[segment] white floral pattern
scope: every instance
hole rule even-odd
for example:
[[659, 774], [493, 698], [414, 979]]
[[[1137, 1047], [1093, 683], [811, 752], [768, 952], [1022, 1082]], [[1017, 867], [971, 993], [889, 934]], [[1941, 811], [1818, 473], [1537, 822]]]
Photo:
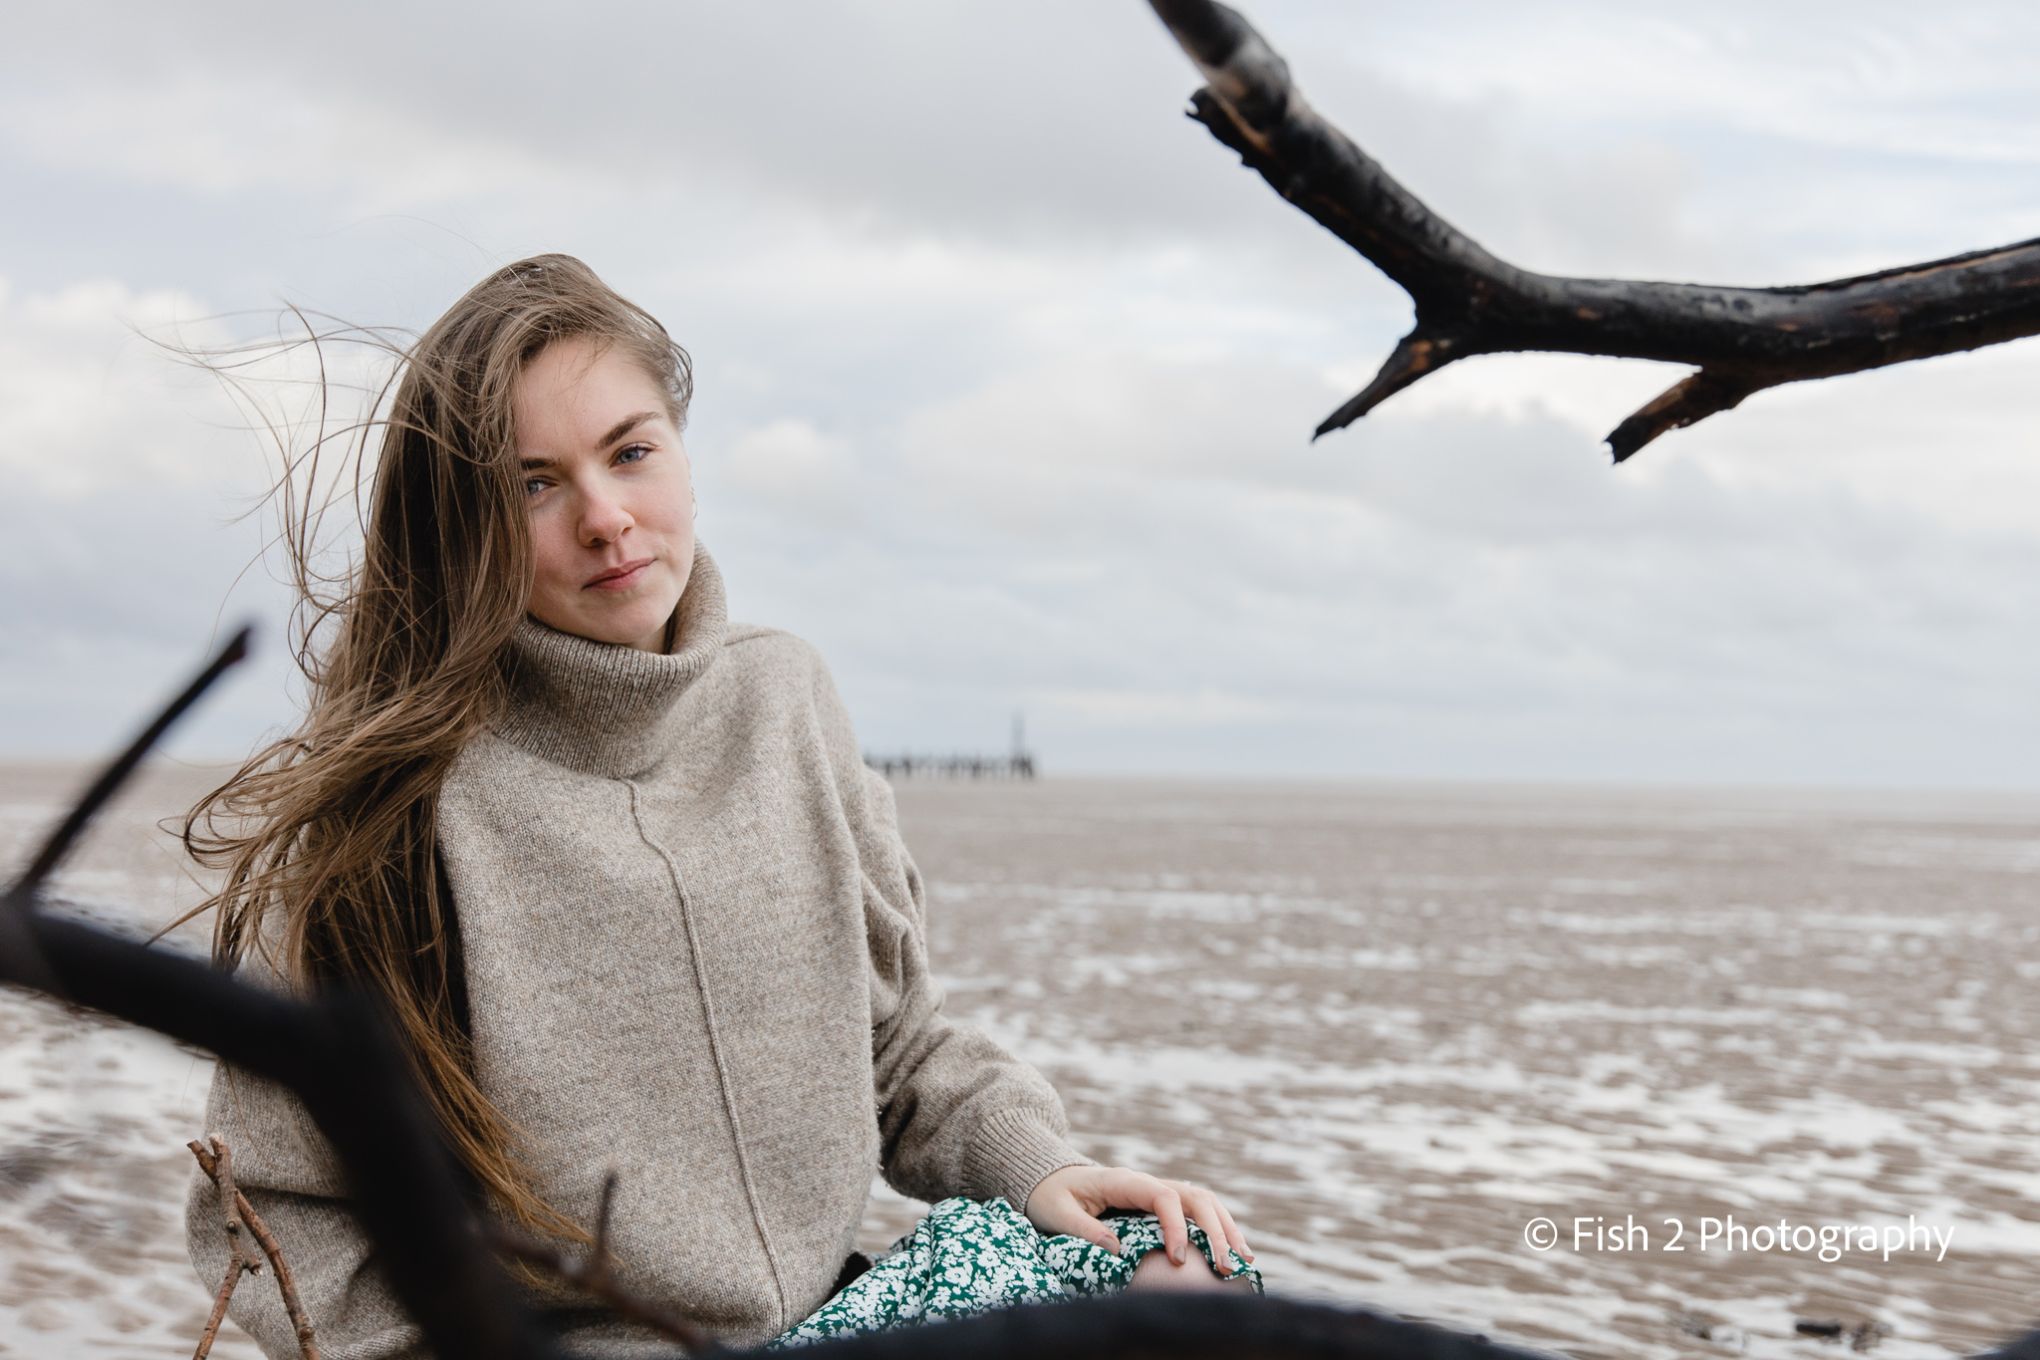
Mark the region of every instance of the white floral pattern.
[[[1045, 1236], [1002, 1196], [988, 1200], [954, 1197], [941, 1201], [868, 1269], [799, 1323], [766, 1344], [766, 1349], [783, 1348], [827, 1338], [961, 1316], [1000, 1307], [1114, 1292], [1127, 1286], [1142, 1255], [1163, 1245], [1161, 1225], [1152, 1213], [1112, 1210], [1101, 1216], [1121, 1242], [1120, 1255], [1072, 1235]], [[1264, 1290], [1260, 1271], [1227, 1247], [1231, 1268], [1259, 1294]], [[1215, 1268], [1212, 1246], [1201, 1227], [1186, 1220], [1192, 1243]]]

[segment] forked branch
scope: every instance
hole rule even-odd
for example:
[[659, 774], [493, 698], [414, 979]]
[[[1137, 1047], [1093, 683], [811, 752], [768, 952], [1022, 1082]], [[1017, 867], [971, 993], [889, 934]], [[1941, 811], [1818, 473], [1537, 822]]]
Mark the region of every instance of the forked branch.
[[273, 1268], [274, 1277], [298, 1341], [303, 1360], [320, 1360], [314, 1329], [298, 1295], [295, 1280], [271, 1231], [233, 1181], [231, 1149], [216, 1135], [209, 1135], [210, 1150], [194, 1139], [186, 1144], [204, 1171], [220, 1190], [224, 1228], [230, 1241], [230, 1260], [214, 1306], [193, 1360], [205, 1360], [226, 1312], [228, 1302], [242, 1272], [258, 1273], [262, 1265], [249, 1250], [245, 1236], [252, 1235]]
[[1149, 0], [1152, 7], [1208, 82], [1191, 96], [1191, 113], [1284, 197], [1373, 263], [1411, 295], [1416, 321], [1372, 381], [1319, 425], [1312, 438], [1342, 428], [1429, 373], [1470, 354], [1542, 351], [1650, 359], [1694, 365], [1697, 370], [1623, 421], [1607, 438], [1618, 464], [1667, 431], [1732, 408], [1757, 391], [1791, 382], [1840, 375], [2040, 334], [2040, 238], [1869, 274], [1806, 285], [1760, 288], [1566, 277], [1531, 272], [1502, 261], [1430, 209], [1306, 102], [1283, 61], [1239, 13], [1212, 0]]

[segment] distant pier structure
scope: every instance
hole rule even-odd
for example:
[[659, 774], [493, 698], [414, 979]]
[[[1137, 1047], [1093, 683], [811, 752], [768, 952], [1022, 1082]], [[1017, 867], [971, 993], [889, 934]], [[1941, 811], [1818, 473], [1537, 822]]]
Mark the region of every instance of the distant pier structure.
[[864, 753], [865, 762], [889, 778], [936, 777], [982, 779], [1034, 779], [1037, 774], [1036, 760], [1025, 744], [1023, 713], [1016, 711], [1013, 721], [1011, 751], [1004, 755], [972, 754], [965, 753], [927, 754]]

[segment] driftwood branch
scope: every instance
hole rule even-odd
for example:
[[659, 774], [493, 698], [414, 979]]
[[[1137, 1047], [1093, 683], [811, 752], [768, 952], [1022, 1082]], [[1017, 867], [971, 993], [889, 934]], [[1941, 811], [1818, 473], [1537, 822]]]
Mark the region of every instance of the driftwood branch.
[[1618, 464], [1667, 431], [1733, 408], [1754, 392], [1791, 382], [1841, 375], [2040, 334], [2040, 238], [1808, 286], [1757, 288], [1554, 276], [1521, 269], [1496, 257], [1428, 207], [1305, 101], [1283, 60], [1239, 13], [1212, 0], [1149, 0], [1152, 7], [1208, 83], [1192, 95], [1190, 113], [1286, 199], [1368, 259], [1410, 294], [1416, 321], [1371, 382], [1321, 423], [1312, 438], [1344, 427], [1422, 377], [1468, 355], [1529, 350], [1650, 359], [1694, 365], [1697, 370], [1619, 424], [1607, 439]]
[[272, 1233], [232, 1179], [231, 1150], [217, 1135], [209, 1135], [210, 1151], [194, 1139], [187, 1144], [203, 1170], [219, 1187], [226, 1230], [230, 1243], [230, 1262], [213, 1311], [194, 1359], [204, 1360], [226, 1311], [227, 1302], [242, 1271], [258, 1272], [261, 1264], [248, 1249], [245, 1237], [252, 1234], [273, 1268], [274, 1277], [294, 1329], [304, 1360], [320, 1360], [314, 1329], [298, 1295], [295, 1280]]

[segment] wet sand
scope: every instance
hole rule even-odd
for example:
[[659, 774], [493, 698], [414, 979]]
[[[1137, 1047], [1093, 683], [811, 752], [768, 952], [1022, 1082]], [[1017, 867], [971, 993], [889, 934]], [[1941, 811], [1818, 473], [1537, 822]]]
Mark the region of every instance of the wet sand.
[[[1799, 1318], [1863, 1328], [1878, 1357], [1965, 1355], [2040, 1323], [2040, 1150], [2028, 1132], [2040, 1071], [2029, 1041], [2040, 1015], [2040, 798], [1046, 779], [1032, 784], [902, 783], [901, 820], [931, 897], [931, 945], [955, 1015], [980, 1025], [1048, 1073], [1065, 1095], [1077, 1143], [1099, 1159], [1214, 1186], [1241, 1222], [1275, 1293], [1372, 1306], [1582, 1357], [1837, 1354], [1844, 1343], [1794, 1336]], [[165, 1357], [190, 1350], [210, 1304], [182, 1249], [182, 1191], [211, 1066], [206, 1057], [52, 1003], [0, 994], [0, 1353]], [[157, 765], [97, 829], [58, 887], [81, 901], [142, 906], [150, 928], [199, 896], [154, 820], [180, 807], [210, 774]], [[1698, 1238], [1731, 1218], [1743, 1228], [1912, 1225], [1949, 1234], [1949, 1248], [1841, 1254]], [[0, 767], [0, 848], [13, 864], [85, 777], [79, 768]], [[862, 1239], [881, 1250], [920, 1210], [878, 1183]], [[1534, 1251], [1525, 1227], [1541, 1216], [1559, 1228], [1559, 1245]], [[228, 1327], [215, 1354], [254, 1358], [252, 1344]]]

